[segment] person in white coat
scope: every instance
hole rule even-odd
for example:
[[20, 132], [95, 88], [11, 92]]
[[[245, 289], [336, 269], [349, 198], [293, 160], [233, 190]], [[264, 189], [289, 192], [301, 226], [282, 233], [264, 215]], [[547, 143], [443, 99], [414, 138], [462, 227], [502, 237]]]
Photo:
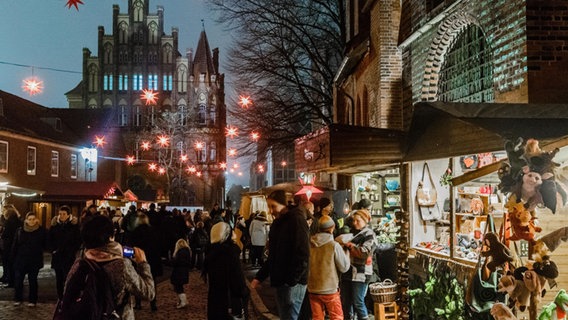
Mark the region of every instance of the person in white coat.
[[309, 296], [309, 300], [312, 313], [312, 319], [317, 320], [324, 320], [326, 310], [330, 320], [337, 320], [344, 319], [339, 289], [339, 274], [347, 271], [350, 266], [350, 259], [346, 252], [339, 243], [334, 240], [333, 235], [335, 224], [331, 217], [324, 215], [318, 221], [319, 232], [312, 236], [310, 240], [310, 250], [309, 271], [307, 288]]
[[254, 267], [258, 267], [262, 266], [264, 262], [263, 255], [264, 250], [268, 237], [269, 225], [267, 219], [267, 214], [264, 210], [258, 214], [254, 218], [250, 225], [249, 230], [251, 241], [252, 248], [251, 249], [251, 258], [250, 260]]

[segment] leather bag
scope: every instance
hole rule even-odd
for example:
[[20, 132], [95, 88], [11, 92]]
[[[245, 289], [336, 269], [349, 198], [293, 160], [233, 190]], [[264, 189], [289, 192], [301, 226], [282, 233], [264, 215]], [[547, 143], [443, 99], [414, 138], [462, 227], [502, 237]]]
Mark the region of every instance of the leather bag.
[[[425, 162], [423, 167], [422, 176], [421, 180], [419, 181], [417, 190], [416, 195], [416, 199], [419, 206], [430, 207], [435, 206], [437, 202], [437, 192], [427, 163]], [[426, 172], [428, 174], [429, 184], [431, 185], [427, 186], [425, 184], [425, 176]]]

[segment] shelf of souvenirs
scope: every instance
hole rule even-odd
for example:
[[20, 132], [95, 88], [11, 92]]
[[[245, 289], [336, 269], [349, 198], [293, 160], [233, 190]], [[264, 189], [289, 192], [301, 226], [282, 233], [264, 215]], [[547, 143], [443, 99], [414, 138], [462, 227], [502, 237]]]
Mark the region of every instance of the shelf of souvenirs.
[[440, 243], [437, 241], [424, 241], [416, 244], [412, 249], [430, 252], [438, 254], [442, 256], [446, 256], [446, 257], [450, 255], [450, 249], [449, 245], [444, 244]]

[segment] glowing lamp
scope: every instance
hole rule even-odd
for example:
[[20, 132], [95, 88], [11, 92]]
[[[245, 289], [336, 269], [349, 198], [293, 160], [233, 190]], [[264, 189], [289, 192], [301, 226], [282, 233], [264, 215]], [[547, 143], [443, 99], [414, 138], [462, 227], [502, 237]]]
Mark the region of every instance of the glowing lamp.
[[226, 133], [224, 134], [227, 136], [231, 138], [235, 138], [233, 137], [238, 136], [238, 129], [235, 127], [231, 127], [233, 126], [225, 128]]
[[157, 142], [161, 147], [165, 147], [169, 145], [169, 137], [165, 135], [161, 135], [157, 137]]
[[195, 142], [194, 146], [196, 150], [202, 150], [204, 147], [204, 143], [202, 142], [199, 141]]
[[227, 164], [225, 162], [221, 162], [219, 165], [222, 170], [223, 168], [223, 170], [227, 168]]
[[150, 142], [146, 141], [144, 141], [140, 144], [142, 145], [140, 146], [142, 150], [146, 151], [150, 149]]
[[184, 154], [180, 156], [180, 161], [183, 162], [187, 162], [188, 160], [188, 156]]
[[260, 134], [256, 132], [253, 132], [250, 134], [251, 140], [255, 141], [255, 142], [259, 140], [260, 136]]
[[165, 168], [161, 167], [158, 169], [158, 173], [161, 175], [165, 174], [166, 170]]
[[92, 142], [98, 147], [104, 147], [104, 146], [107, 142], [105, 141], [105, 137], [103, 136], [95, 136], [95, 141]]
[[154, 171], [156, 171], [158, 167], [156, 163], [151, 163], [148, 165], [148, 169], [153, 172]]
[[236, 156], [237, 154], [237, 150], [233, 148], [230, 148], [228, 151], [228, 155], [231, 156]]
[[31, 96], [41, 93], [43, 89], [43, 82], [38, 79], [34, 77], [33, 77], [23, 80], [23, 82], [22, 89], [27, 92]]
[[158, 94], [152, 90], [150, 90], [144, 89], [142, 95], [141, 93], [141, 98], [146, 100], [145, 104], [148, 105], [155, 104], [157, 100], [158, 96]]
[[136, 161], [134, 156], [127, 156], [126, 159], [127, 164], [132, 165], [136, 162], [134, 161]]
[[241, 106], [242, 107], [246, 109], [253, 102], [250, 99], [250, 97], [240, 96], [240, 100], [239, 103]]

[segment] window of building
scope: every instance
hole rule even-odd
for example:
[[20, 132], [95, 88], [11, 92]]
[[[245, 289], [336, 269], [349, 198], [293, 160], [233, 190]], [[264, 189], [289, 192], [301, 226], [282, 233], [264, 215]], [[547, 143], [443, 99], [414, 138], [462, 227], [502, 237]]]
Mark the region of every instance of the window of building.
[[120, 105], [119, 108], [119, 117], [118, 122], [119, 120], [119, 126], [125, 126], [129, 123], [127, 123], [128, 116], [127, 111], [127, 107], [124, 105]]
[[157, 44], [158, 32], [158, 27], [156, 23], [155, 22], [151, 22], [149, 26], [149, 43], [152, 44]]
[[112, 55], [113, 51], [112, 50], [113, 48], [111, 44], [107, 43], [104, 47], [104, 63], [108, 65], [113, 63]]
[[133, 90], [137, 91], [141, 91], [143, 88], [143, 75], [141, 74], [134, 74], [133, 77]]
[[36, 173], [36, 159], [37, 151], [36, 147], [31, 146], [27, 146], [27, 174], [30, 175], [35, 175]]
[[173, 49], [171, 45], [169, 44], [167, 44], [163, 46], [163, 63], [170, 64], [173, 62]]
[[204, 104], [200, 104], [198, 107], [198, 124], [203, 125], [207, 124], [206, 123], [206, 107]]
[[142, 126], [142, 108], [140, 105], [136, 105], [135, 107], [134, 105], [135, 110], [135, 114], [134, 123], [135, 126]]
[[103, 90], [108, 91], [112, 91], [113, 89], [113, 75], [111, 74], [105, 74], [103, 78]]
[[123, 22], [119, 24], [119, 33], [118, 31], [119, 43], [122, 44], [126, 44], [128, 41], [128, 24], [125, 22]]
[[143, 6], [141, 2], [140, 1], [136, 1], [133, 5], [134, 15], [134, 21], [139, 22], [143, 21]]
[[164, 74], [163, 79], [163, 90], [168, 91], [172, 91], [173, 87], [173, 78], [171, 74]]
[[0, 141], [0, 173], [7, 173], [8, 171], [8, 142], [4, 141]]
[[158, 90], [158, 78], [157, 74], [149, 74], [148, 77], [148, 89], [153, 90]]
[[177, 71], [177, 91], [180, 93], [185, 93], [187, 90], [187, 68], [184, 66], [180, 66]]
[[153, 126], [155, 125], [156, 121], [156, 109], [153, 105], [149, 107], [149, 117], [150, 125]]
[[179, 105], [178, 107], [178, 111], [180, 118], [180, 124], [184, 126], [187, 125], [187, 109], [185, 105]]
[[216, 150], [217, 152], [216, 142], [213, 141], [210, 143], [209, 161], [214, 163], [217, 161], [217, 157]]
[[209, 125], [211, 126], [215, 126], [216, 120], [216, 106], [214, 105], [210, 105], [209, 114]]
[[71, 154], [70, 163], [70, 178], [73, 179], [77, 179], [78, 165], [78, 158], [77, 154]]
[[98, 69], [95, 65], [91, 65], [89, 68], [88, 75], [88, 91], [91, 92], [97, 92], [98, 90]]
[[128, 89], [128, 75], [124, 74], [120, 74], [118, 80], [118, 90], [121, 91], [127, 91]]
[[59, 152], [57, 151], [52, 151], [51, 154], [51, 176], [54, 177], [58, 177], [59, 175]]

